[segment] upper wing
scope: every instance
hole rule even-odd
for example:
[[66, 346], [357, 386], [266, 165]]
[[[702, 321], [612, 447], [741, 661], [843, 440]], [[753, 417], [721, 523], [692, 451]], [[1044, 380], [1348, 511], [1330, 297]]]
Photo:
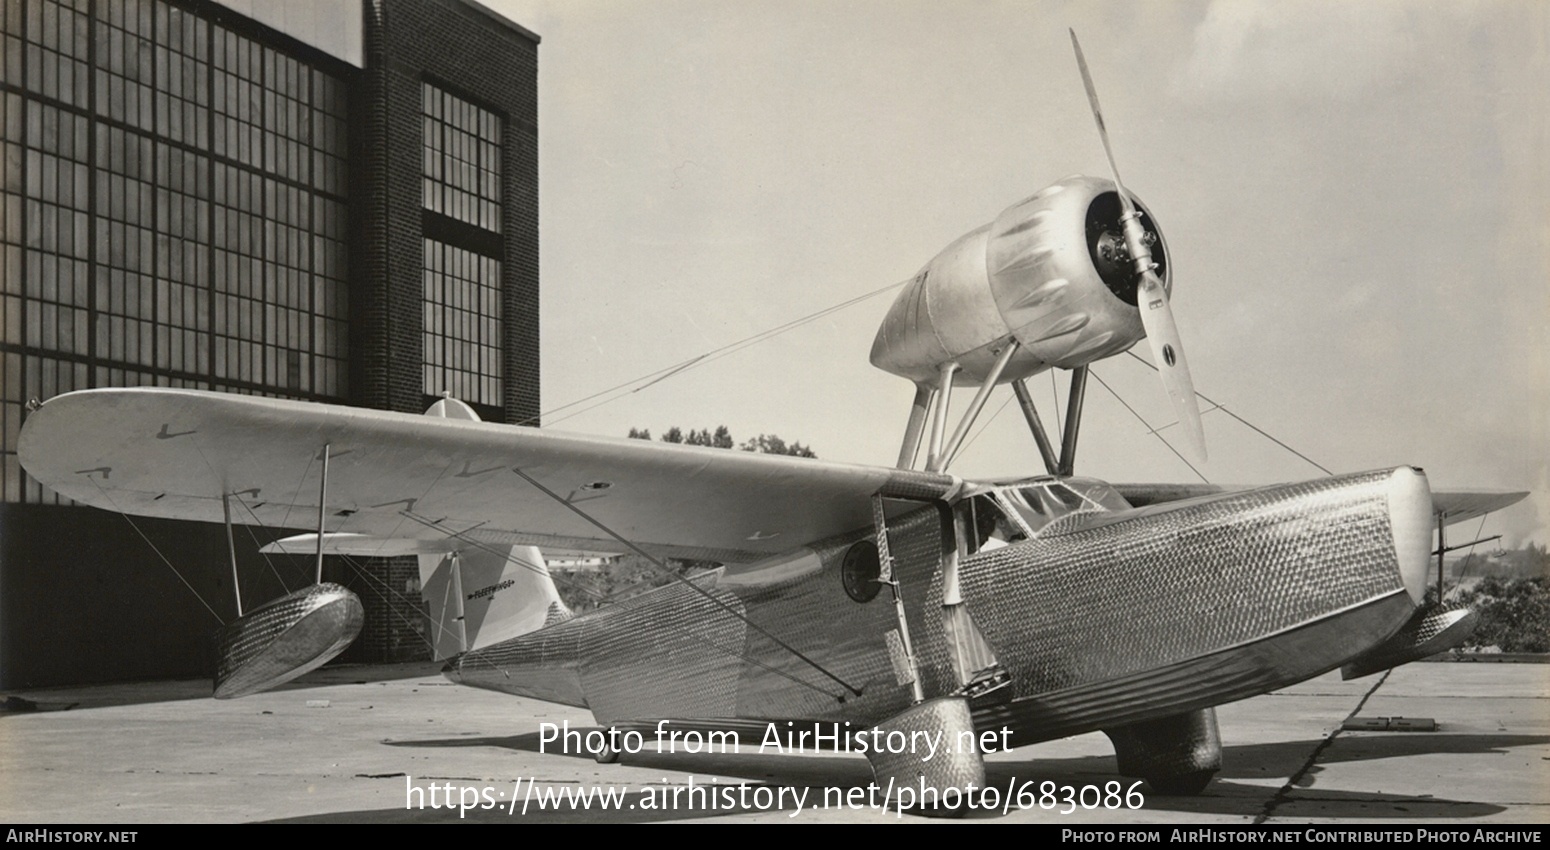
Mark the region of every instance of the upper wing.
[[224, 494], [232, 494], [233, 522], [288, 528], [317, 528], [323, 448], [329, 452], [325, 530], [359, 535], [354, 552], [391, 554], [438, 548], [450, 539], [606, 551], [619, 551], [618, 541], [524, 479], [516, 469], [636, 545], [659, 555], [733, 562], [756, 560], [872, 523], [869, 496], [880, 491], [920, 498], [950, 498], [962, 485], [957, 477], [783, 456], [601, 437], [303, 402], [187, 390], [141, 388], [85, 390], [53, 398], [28, 416], [18, 444], [22, 464], [39, 482], [76, 501], [129, 514], [221, 522]]
[[[1528, 492], [1470, 490], [1432, 491], [1433, 511], [1435, 519], [1445, 524], [1452, 524], [1481, 516], [1511, 505], [1526, 497]], [[1119, 484], [1114, 487], [1128, 502], [1137, 507], [1226, 492], [1252, 488], [1204, 484]]]

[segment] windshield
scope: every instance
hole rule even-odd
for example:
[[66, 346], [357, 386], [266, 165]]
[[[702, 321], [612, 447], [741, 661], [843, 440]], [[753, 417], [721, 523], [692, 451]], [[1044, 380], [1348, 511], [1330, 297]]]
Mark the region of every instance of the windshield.
[[1048, 478], [1015, 484], [998, 490], [996, 495], [1018, 515], [1034, 534], [1053, 520], [1080, 511], [1106, 511], [1128, 509], [1130, 505], [1107, 483], [1094, 479], [1075, 478], [1063, 479]]

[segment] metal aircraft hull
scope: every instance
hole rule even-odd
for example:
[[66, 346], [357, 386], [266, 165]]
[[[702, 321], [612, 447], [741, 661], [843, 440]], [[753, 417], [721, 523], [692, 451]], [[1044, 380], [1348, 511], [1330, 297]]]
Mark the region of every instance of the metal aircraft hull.
[[[1073, 517], [1025, 542], [960, 558], [957, 569], [962, 601], [1012, 684], [993, 705], [976, 704], [975, 723], [980, 729], [1010, 727], [1017, 745], [1173, 715], [1266, 692], [1332, 670], [1388, 638], [1412, 616], [1422, 591], [1430, 544], [1431, 500], [1424, 476], [1409, 467], [1196, 499], [1155, 508]], [[848, 545], [871, 534], [865, 529], [813, 545], [813, 568], [759, 582], [732, 570], [711, 572], [695, 580], [718, 599], [862, 692], [850, 693], [690, 588], [673, 586], [459, 657], [447, 667], [448, 677], [464, 684], [590, 708], [601, 725], [629, 726], [664, 719], [704, 728], [753, 728], [750, 721], [797, 720], [872, 725], [910, 706], [910, 688], [898, 682], [883, 635], [896, 623], [885, 594], [861, 605], [844, 593], [839, 572]], [[889, 523], [889, 535], [927, 697], [959, 693], [966, 683], [953, 661], [961, 633], [945, 625], [943, 555], [955, 545], [948, 511], [931, 506]]]

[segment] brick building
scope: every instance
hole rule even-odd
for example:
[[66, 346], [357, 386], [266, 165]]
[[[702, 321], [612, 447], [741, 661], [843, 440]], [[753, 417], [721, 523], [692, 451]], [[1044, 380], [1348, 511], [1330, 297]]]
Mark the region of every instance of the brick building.
[[[88, 387], [152, 385], [200, 388], [419, 412], [444, 390], [469, 403], [487, 420], [536, 425], [539, 397], [536, 35], [469, 0], [9, 0], [0, 7], [0, 136], [6, 169], [0, 208], [0, 669], [0, 688], [208, 673], [213, 668], [212, 632], [236, 613], [223, 528], [131, 518], [67, 503], [28, 479], [17, 460], [15, 441], [29, 401]], [[367, 628], [345, 659], [379, 661], [428, 657], [414, 559], [330, 560], [325, 578], [353, 587], [367, 606]], [[309, 582], [306, 565], [256, 551], [285, 529], [254, 529], [237, 539], [241, 591], [249, 606]]]

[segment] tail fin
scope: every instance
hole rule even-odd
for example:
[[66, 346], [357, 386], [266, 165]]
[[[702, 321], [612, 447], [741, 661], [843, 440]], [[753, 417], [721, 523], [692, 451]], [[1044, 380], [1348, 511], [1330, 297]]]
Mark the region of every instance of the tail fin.
[[513, 546], [440, 555], [419, 555], [422, 595], [429, 605], [435, 651], [438, 660], [525, 634], [573, 616], [560, 598], [540, 552], [536, 547]]
[[[440, 660], [524, 634], [573, 616], [560, 598], [541, 554], [535, 546], [513, 546], [508, 548], [494, 547], [445, 555], [418, 555], [422, 595], [429, 605], [436, 659]], [[481, 418], [471, 407], [443, 392], [442, 397], [426, 410], [426, 416], [477, 421]]]

